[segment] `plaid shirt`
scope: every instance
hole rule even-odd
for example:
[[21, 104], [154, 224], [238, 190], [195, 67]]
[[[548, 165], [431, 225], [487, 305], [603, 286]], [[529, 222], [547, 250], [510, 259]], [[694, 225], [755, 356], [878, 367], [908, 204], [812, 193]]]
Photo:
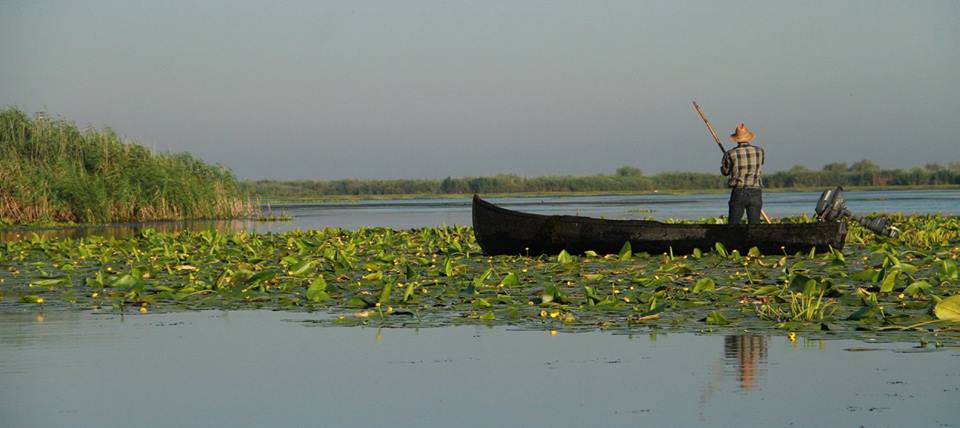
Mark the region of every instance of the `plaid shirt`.
[[762, 166], [765, 158], [763, 149], [746, 143], [747, 144], [738, 144], [738, 147], [728, 150], [723, 156], [721, 171], [724, 176], [730, 176], [728, 183], [730, 187], [761, 187], [762, 173]]

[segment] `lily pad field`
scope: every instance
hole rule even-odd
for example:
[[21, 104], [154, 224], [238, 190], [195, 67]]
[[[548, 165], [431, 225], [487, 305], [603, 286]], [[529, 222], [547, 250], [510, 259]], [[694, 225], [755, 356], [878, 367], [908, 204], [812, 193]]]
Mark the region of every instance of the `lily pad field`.
[[686, 255], [634, 253], [628, 244], [616, 255], [559, 253], [541, 257], [483, 255], [470, 227], [441, 227], [399, 230], [386, 228], [328, 229], [277, 233], [223, 232], [210, 231], [162, 233], [147, 229], [131, 238], [48, 238], [28, 233], [0, 245], [0, 307], [7, 311], [80, 310], [131, 314], [209, 309], [265, 309], [329, 313], [316, 323], [336, 325], [435, 326], [466, 324], [501, 324], [545, 330], [576, 331], [600, 329], [705, 332], [751, 332], [811, 337], [872, 338], [917, 342], [929, 347], [960, 346], [960, 276], [957, 259], [960, 254], [960, 218], [940, 215], [892, 216], [901, 233], [897, 238], [881, 238], [852, 225], [845, 248], [824, 253], [762, 254], [754, 249], [742, 255], [718, 245]]

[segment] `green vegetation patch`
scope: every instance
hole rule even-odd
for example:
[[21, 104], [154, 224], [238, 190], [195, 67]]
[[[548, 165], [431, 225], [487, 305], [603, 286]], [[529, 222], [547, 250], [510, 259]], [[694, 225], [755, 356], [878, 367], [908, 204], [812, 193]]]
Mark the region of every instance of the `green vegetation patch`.
[[335, 325], [432, 326], [467, 323], [496, 324], [571, 331], [600, 328], [629, 330], [799, 332], [805, 335], [913, 340], [951, 346], [960, 345], [958, 256], [960, 252], [960, 217], [913, 216], [895, 218], [902, 232], [897, 239], [880, 238], [853, 226], [845, 250], [825, 253], [762, 254], [755, 249], [743, 254], [716, 246], [686, 256], [634, 253], [628, 244], [616, 255], [562, 253], [538, 257], [482, 255], [470, 228], [429, 228], [400, 231], [383, 228], [366, 228], [353, 231], [331, 229], [273, 234], [194, 232], [167, 234], [148, 230], [131, 239], [84, 238], [76, 240], [33, 236], [0, 244], [0, 310], [41, 310], [55, 308], [127, 312], [262, 308], [291, 311], [324, 311], [319, 323]]
[[227, 168], [207, 164], [187, 154], [164, 154], [123, 140], [111, 130], [80, 130], [74, 123], [63, 120], [32, 119], [19, 110], [8, 108], [0, 112], [0, 224], [41, 224], [50, 222], [89, 223], [210, 218], [232, 218], [249, 215], [252, 206], [244, 198], [237, 180]]

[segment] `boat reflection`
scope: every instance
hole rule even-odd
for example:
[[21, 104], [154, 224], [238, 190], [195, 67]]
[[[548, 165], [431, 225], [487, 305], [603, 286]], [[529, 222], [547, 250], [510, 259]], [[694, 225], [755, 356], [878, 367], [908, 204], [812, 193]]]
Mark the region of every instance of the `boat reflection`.
[[724, 373], [733, 374], [736, 378], [739, 390], [747, 392], [756, 389], [766, 370], [768, 337], [757, 335], [724, 336], [724, 361], [727, 368]]

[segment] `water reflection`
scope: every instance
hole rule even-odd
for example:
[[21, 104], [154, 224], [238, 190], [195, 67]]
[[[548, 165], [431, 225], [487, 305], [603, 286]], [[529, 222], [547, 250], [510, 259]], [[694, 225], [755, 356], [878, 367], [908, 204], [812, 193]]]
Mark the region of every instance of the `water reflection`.
[[724, 337], [722, 358], [716, 361], [714, 365], [709, 369], [710, 375], [701, 390], [698, 405], [698, 413], [700, 421], [705, 421], [704, 416], [705, 408], [727, 379], [736, 379], [736, 390], [745, 393], [750, 393], [759, 388], [760, 383], [766, 373], [769, 337], [757, 335], [730, 335]]
[[724, 360], [729, 372], [734, 372], [740, 391], [751, 391], [755, 389], [765, 373], [767, 361], [767, 355], [768, 337], [755, 335], [724, 336]]
[[[452, 326], [427, 329], [350, 327], [322, 327], [313, 320], [336, 315], [261, 311], [206, 311], [126, 316], [78, 311], [49, 311], [39, 320], [36, 312], [0, 312], [0, 413], [3, 427], [254, 426], [389, 426], [393, 428], [442, 426], [489, 427], [491, 408], [512, 426], [756, 426], [835, 426], [851, 419], [864, 426], [932, 426], [956, 420], [958, 366], [956, 352], [907, 353], [843, 351], [864, 346], [862, 342], [837, 339], [828, 348], [779, 336], [650, 335], [650, 340], [631, 340], [599, 330], [553, 336], [542, 331], [516, 330], [501, 326]], [[912, 349], [913, 344], [873, 343], [870, 348], [889, 350]], [[710, 401], [690, 401], [706, 385], [712, 386]], [[250, 391], [259, 391], [257, 406], [250, 406]], [[410, 412], [435, 402], [428, 412]], [[814, 412], [783, 411], [796, 408], [818, 410]]]
[[[166, 232], [197, 230], [280, 232], [295, 229], [307, 230], [334, 227], [349, 229], [380, 226], [403, 229], [449, 225], [468, 225], [472, 224], [470, 200], [409, 199], [277, 206], [268, 208], [292, 217], [292, 221], [276, 222], [259, 222], [246, 220], [158, 222], [11, 231], [0, 231], [0, 241], [7, 241], [34, 233], [54, 237], [111, 236], [120, 238], [133, 236], [147, 227]], [[577, 215], [613, 219], [671, 218], [688, 219], [717, 216], [727, 212], [727, 196], [720, 194], [694, 194], [690, 195], [627, 195], [524, 197], [491, 198], [490, 201], [509, 208], [535, 213]], [[857, 213], [884, 212], [960, 214], [960, 190], [938, 190], [934, 191], [891, 191], [849, 192], [844, 195], [849, 209]], [[820, 192], [772, 192], [764, 197], [764, 207], [770, 215], [775, 217], [811, 214]]]

